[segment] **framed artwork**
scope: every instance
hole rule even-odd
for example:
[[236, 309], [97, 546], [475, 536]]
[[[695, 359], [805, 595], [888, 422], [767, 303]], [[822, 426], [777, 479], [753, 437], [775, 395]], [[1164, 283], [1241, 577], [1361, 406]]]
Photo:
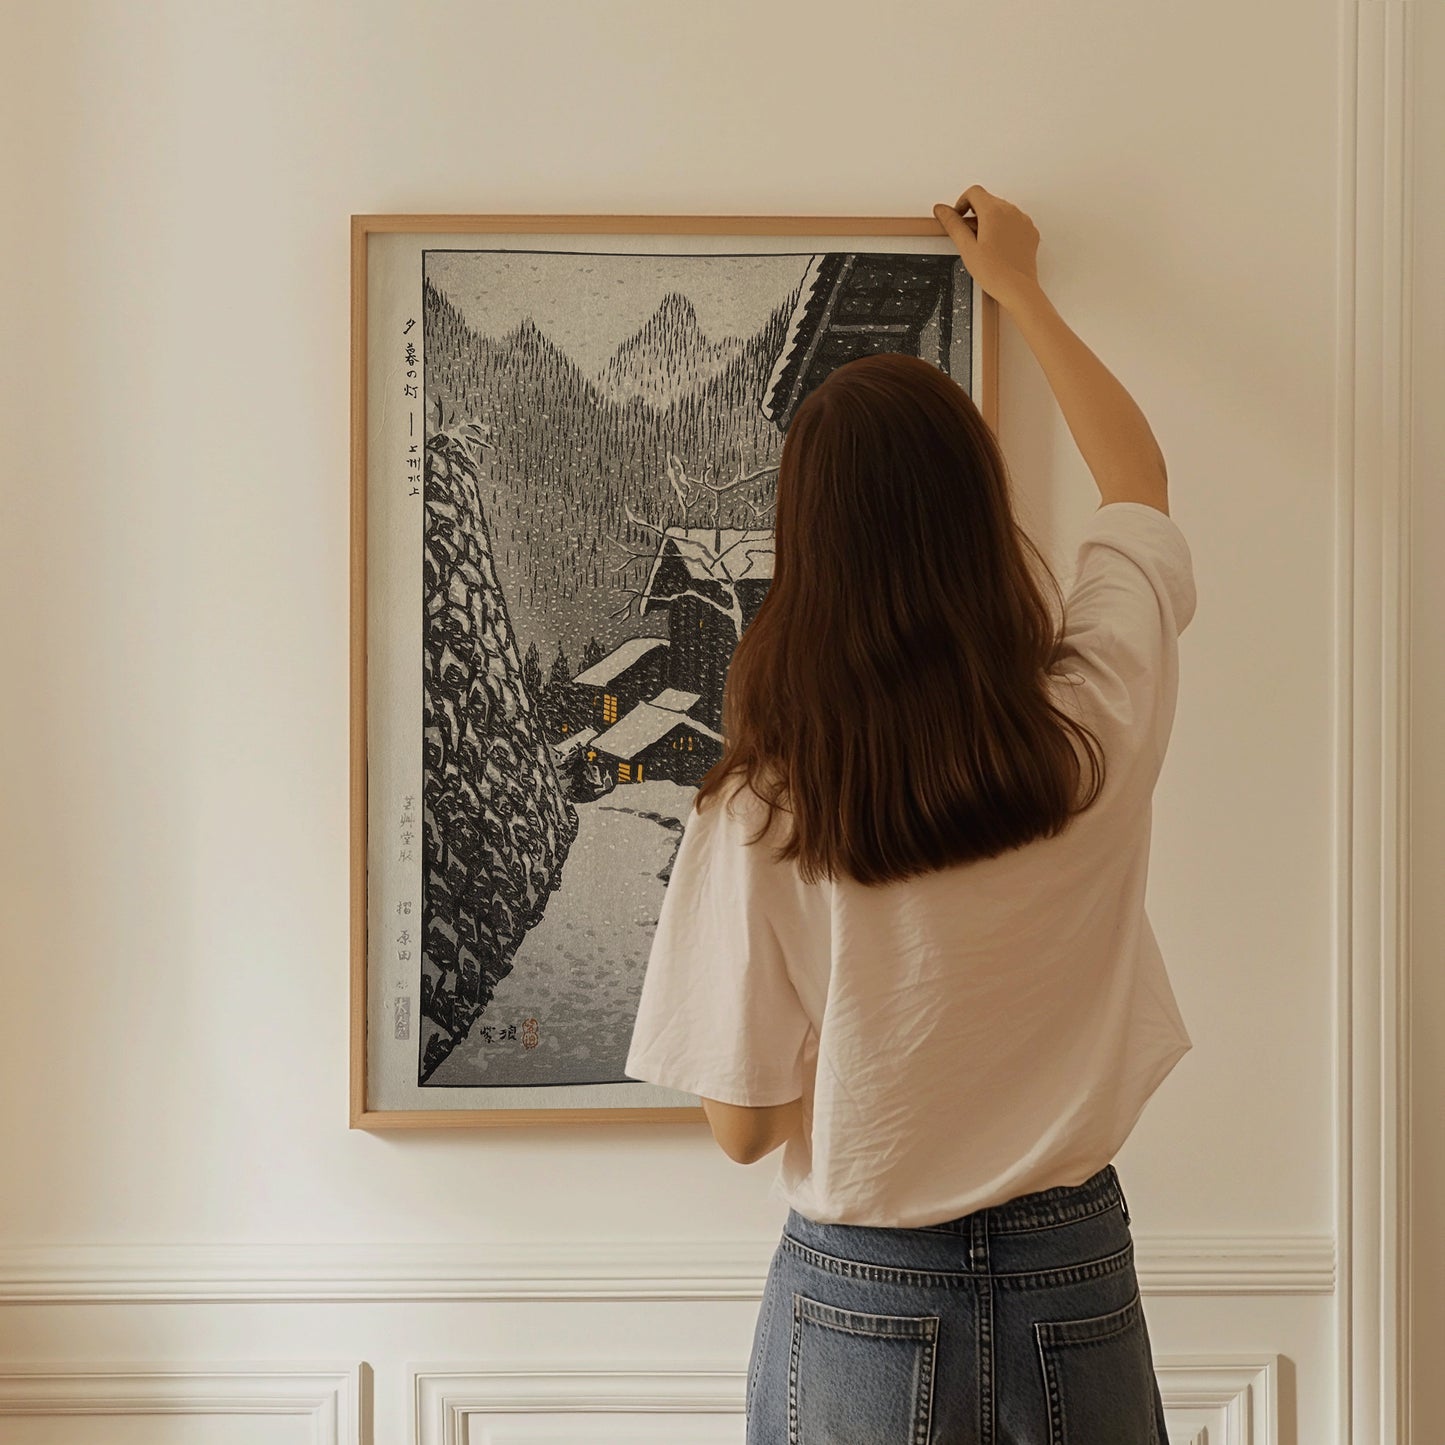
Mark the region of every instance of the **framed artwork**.
[[782, 442], [799, 403], [834, 367], [868, 352], [922, 355], [957, 379], [996, 427], [996, 308], [965, 271], [953, 243], [931, 217], [358, 215], [352, 217], [351, 830], [352, 834], [351, 1126], [366, 1128], [504, 1125], [704, 1117], [695, 1097], [625, 1077], [624, 1063], [661, 900], [696, 785], [721, 754], [722, 691], [732, 651], [770, 585], [774, 489]]

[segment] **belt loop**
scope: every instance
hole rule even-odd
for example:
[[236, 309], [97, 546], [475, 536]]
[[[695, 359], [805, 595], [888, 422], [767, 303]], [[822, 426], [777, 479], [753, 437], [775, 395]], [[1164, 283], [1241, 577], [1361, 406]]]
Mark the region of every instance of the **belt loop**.
[[1114, 1179], [1120, 1198], [1121, 1207], [1126, 1225], [1131, 1224], [1131, 1218], [1122, 1186], [1116, 1169], [1111, 1163], [1110, 1168], [1114, 1175]]
[[970, 1237], [970, 1264], [972, 1268], [987, 1267], [988, 1260], [987, 1237], [987, 1210], [976, 1212], [971, 1222]]

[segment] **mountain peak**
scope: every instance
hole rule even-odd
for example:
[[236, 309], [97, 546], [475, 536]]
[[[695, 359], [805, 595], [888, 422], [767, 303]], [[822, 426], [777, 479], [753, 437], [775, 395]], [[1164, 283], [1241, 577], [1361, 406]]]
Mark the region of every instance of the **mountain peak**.
[[698, 388], [741, 353], [744, 343], [737, 337], [726, 337], [714, 343], [703, 333], [693, 302], [682, 291], [668, 291], [652, 314], [620, 344], [595, 381], [603, 395], [621, 405], [636, 397], [654, 407], [665, 406], [678, 396]]
[[501, 344], [514, 348], [520, 346], [546, 353], [561, 352], [556, 344], [536, 323], [531, 315], [526, 315], [499, 338]]
[[672, 290], [663, 299], [659, 305], [653, 319], [665, 321], [669, 323], [686, 325], [700, 329], [695, 308], [690, 299], [682, 293]]

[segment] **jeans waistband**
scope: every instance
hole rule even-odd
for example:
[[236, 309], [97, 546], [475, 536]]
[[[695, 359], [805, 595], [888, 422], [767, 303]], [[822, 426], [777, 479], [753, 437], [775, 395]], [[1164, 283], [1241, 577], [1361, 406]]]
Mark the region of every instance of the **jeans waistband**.
[[975, 1219], [985, 1219], [989, 1233], [1009, 1233], [1063, 1224], [1095, 1214], [1117, 1202], [1121, 1205], [1126, 1223], [1131, 1222], [1116, 1168], [1110, 1163], [1078, 1185], [1059, 1186], [1018, 1196], [1010, 1200], [944, 1222], [928, 1225], [929, 1229], [968, 1233]]

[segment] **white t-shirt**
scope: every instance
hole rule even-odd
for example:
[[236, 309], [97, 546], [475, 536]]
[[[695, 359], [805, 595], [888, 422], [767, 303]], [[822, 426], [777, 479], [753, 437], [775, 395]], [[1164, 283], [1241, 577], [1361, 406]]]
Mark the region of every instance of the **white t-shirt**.
[[745, 845], [767, 812], [755, 793], [741, 786], [689, 814], [662, 905], [625, 1067], [628, 1077], [729, 1103], [763, 1107], [802, 1098], [803, 1129], [784, 1144], [773, 1192], [813, 1221], [905, 1227], [936, 1223], [1037, 1190], [1081, 1182], [1113, 1160], [1157, 1086], [1191, 1047], [1144, 904], [1154, 791], [1174, 719], [1178, 679], [1177, 639], [1196, 611], [1191, 552], [1176, 522], [1146, 503], [1116, 502], [1102, 505], [1087, 522], [1065, 604], [1065, 649], [1050, 679], [1056, 701], [1091, 728], [1104, 750], [1106, 778], [1101, 794], [1060, 833], [1000, 855], [869, 888], [845, 877], [808, 884], [769, 850], [787, 831], [782, 817], [758, 846]]

